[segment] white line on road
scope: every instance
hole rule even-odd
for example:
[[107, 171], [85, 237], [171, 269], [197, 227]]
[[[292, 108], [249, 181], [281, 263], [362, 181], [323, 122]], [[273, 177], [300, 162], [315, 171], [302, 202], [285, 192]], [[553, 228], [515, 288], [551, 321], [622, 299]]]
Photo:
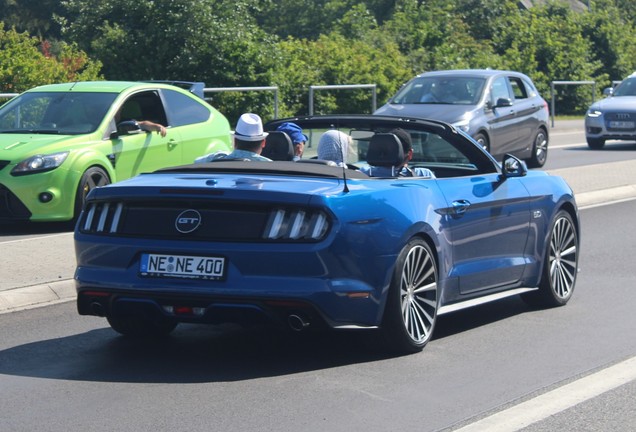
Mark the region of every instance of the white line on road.
[[36, 240], [40, 240], [48, 238], [64, 236], [73, 235], [73, 232], [66, 232], [64, 233], [54, 234], [35, 237], [24, 238], [15, 240], [4, 241], [0, 241], [0, 244], [18, 243], [28, 241]]
[[580, 147], [582, 146], [587, 147], [587, 143], [583, 143], [575, 143], [559, 145], [549, 145], [548, 149], [555, 149], [576, 147]]
[[574, 406], [632, 381], [636, 380], [636, 356], [629, 359], [534, 398], [471, 424], [456, 430], [455, 432], [514, 432]]

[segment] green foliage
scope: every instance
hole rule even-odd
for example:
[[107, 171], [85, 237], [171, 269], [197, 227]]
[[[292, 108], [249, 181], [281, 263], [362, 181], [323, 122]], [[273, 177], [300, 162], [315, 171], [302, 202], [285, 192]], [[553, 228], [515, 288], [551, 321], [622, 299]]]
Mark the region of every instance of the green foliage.
[[595, 62], [597, 69], [594, 74], [601, 81], [599, 88], [611, 86], [611, 80], [621, 80], [636, 69], [636, 36], [633, 5], [630, 0], [630, 8], [620, 9], [612, 4], [611, 0], [596, 0], [594, 4], [593, 13], [583, 15], [580, 19], [583, 37], [590, 41], [592, 50], [591, 55]]
[[[544, 97], [549, 98], [551, 80], [596, 80], [600, 89], [636, 70], [636, 14], [632, 0], [589, 0], [590, 11], [573, 10], [565, 0], [536, 1], [531, 9], [521, 8], [518, 0], [104, 0], [97, 2], [91, 0], [0, 0], [0, 21], [41, 38], [32, 40], [25, 34], [2, 32], [3, 49], [0, 53], [0, 84], [3, 90], [80, 77], [96, 76], [102, 63], [104, 78], [122, 80], [171, 79], [204, 81], [207, 87], [279, 86], [278, 116], [309, 113], [309, 85], [377, 84], [379, 105], [413, 75], [430, 70], [468, 68], [513, 69], [531, 75]], [[244, 111], [256, 111], [266, 119], [274, 116], [274, 92], [253, 91], [208, 94], [210, 101], [233, 121]], [[315, 113], [370, 111], [370, 90], [321, 90], [315, 94]], [[557, 89], [558, 106], [563, 113], [584, 111], [591, 98], [589, 86], [564, 86]], [[37, 49], [42, 37], [48, 38], [43, 51]], [[52, 11], [56, 21], [47, 18]]]
[[59, 54], [53, 56], [45, 50], [44, 54], [40, 49], [48, 47], [46, 43], [43, 44], [40, 40], [25, 33], [19, 33], [13, 29], [9, 30], [4, 30], [4, 24], [0, 21], [0, 92], [21, 92], [38, 85], [57, 82], [81, 81], [99, 79], [99, 71], [101, 64], [97, 61], [90, 60], [85, 53], [79, 50], [76, 45], [63, 44], [59, 45]]
[[4, 22], [6, 28], [14, 28], [19, 32], [25, 32], [31, 35], [50, 40], [57, 40], [60, 36], [60, 30], [58, 25], [51, 19], [52, 15], [61, 13], [61, 6], [59, 0], [0, 0], [0, 21]]

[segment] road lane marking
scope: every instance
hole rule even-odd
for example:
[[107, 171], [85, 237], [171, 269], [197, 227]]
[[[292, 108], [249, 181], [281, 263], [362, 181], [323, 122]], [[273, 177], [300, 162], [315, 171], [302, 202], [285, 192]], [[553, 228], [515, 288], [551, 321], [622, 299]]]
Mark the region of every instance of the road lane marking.
[[564, 411], [579, 404], [630, 382], [636, 380], [636, 356], [622, 362], [582, 378], [529, 400], [456, 430], [454, 432], [512, 432], [517, 431], [537, 422]]
[[587, 143], [573, 143], [571, 144], [554, 145], [550, 145], [549, 144], [548, 149], [559, 149], [563, 148], [582, 147], [586, 147], [588, 146]]
[[32, 237], [14, 240], [2, 241], [0, 241], [0, 244], [18, 243], [23, 242], [36, 240], [40, 240], [50, 238], [63, 236], [72, 235], [75, 233], [71, 232], [66, 232], [64, 233], [54, 234], [36, 237]]

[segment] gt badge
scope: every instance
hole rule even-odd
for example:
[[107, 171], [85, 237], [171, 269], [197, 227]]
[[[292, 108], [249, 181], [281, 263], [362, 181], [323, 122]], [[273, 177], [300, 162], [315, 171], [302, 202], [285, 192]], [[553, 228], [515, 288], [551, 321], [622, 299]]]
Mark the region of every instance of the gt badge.
[[188, 209], [180, 213], [177, 217], [175, 223], [175, 227], [177, 231], [181, 233], [186, 234], [190, 233], [194, 231], [200, 226], [202, 219], [200, 213], [196, 210], [192, 209]]

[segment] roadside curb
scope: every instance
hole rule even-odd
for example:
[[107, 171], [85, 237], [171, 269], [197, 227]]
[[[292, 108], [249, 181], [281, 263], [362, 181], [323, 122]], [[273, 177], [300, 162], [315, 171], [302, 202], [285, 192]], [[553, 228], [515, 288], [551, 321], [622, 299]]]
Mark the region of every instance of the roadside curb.
[[0, 292], [0, 314], [58, 303], [74, 300], [76, 297], [75, 283], [73, 279], [68, 279], [45, 284], [11, 289]]
[[583, 208], [627, 200], [636, 199], [636, 185], [627, 185], [623, 186], [575, 194], [575, 197], [579, 210]]

